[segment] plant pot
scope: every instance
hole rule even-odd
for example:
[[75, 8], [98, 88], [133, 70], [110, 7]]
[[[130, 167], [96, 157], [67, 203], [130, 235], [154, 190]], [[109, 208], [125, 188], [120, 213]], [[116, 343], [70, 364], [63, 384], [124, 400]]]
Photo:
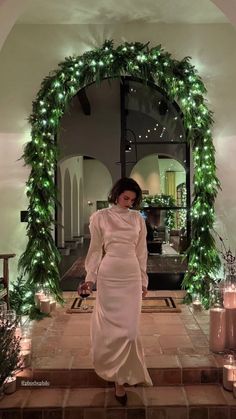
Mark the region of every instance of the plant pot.
[[16, 390], [16, 377], [10, 377], [5, 381], [4, 386], [4, 393], [7, 394], [11, 394], [15, 392]]

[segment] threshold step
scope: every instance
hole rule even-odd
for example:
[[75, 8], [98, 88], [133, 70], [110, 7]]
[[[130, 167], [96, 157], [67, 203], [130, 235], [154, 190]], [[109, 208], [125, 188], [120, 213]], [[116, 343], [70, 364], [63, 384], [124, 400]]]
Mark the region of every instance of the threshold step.
[[126, 387], [128, 399], [127, 406], [123, 407], [114, 399], [114, 388], [94, 388], [54, 389], [36, 386], [30, 391], [26, 385], [11, 395], [5, 395], [0, 402], [0, 418], [18, 418], [25, 419], [32, 418], [43, 419], [47, 418], [66, 419], [120, 419], [124, 418], [129, 419], [133, 418], [140, 419], [219, 419], [235, 419], [236, 415], [236, 400], [231, 393], [224, 391], [220, 385], [205, 385], [153, 387]]
[[[21, 387], [24, 381], [34, 382], [35, 381], [47, 381], [50, 387], [70, 388], [85, 387], [89, 388], [96, 387], [105, 388], [111, 386], [108, 382], [99, 377], [95, 372], [93, 368], [80, 368], [71, 366], [71, 368], [38, 368], [26, 369], [17, 374], [17, 387]], [[182, 367], [184, 366], [168, 367], [166, 366], [160, 367], [147, 368], [152, 379], [154, 386], [167, 386], [201, 384], [222, 384], [222, 367], [211, 365], [213, 366], [191, 367], [193, 366]]]

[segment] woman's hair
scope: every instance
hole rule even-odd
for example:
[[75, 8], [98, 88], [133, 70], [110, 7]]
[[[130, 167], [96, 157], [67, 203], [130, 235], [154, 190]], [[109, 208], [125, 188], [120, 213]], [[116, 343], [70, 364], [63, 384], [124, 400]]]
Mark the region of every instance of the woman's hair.
[[133, 208], [137, 209], [139, 208], [142, 201], [142, 192], [140, 187], [136, 181], [131, 178], [124, 177], [120, 179], [113, 185], [113, 186], [108, 196], [108, 202], [111, 203], [116, 204], [119, 196], [125, 191], [131, 191], [135, 193], [136, 195], [135, 202], [134, 200]]

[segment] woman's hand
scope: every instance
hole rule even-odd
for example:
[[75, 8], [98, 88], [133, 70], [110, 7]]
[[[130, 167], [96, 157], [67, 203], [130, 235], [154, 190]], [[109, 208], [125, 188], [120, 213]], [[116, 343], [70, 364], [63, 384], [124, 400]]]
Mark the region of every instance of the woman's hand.
[[93, 282], [89, 281], [87, 282], [85, 282], [79, 285], [78, 290], [77, 290], [79, 295], [89, 293], [91, 294], [92, 292], [93, 286]]
[[147, 292], [147, 287], [143, 286], [142, 287], [142, 298], [145, 298], [147, 294], [148, 290]]

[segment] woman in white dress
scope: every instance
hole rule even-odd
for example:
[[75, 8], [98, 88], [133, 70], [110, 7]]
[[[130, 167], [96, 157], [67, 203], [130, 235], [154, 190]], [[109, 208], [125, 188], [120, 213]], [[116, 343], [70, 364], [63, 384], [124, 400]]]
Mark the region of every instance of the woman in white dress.
[[142, 346], [139, 336], [139, 324], [141, 309], [142, 296], [145, 297], [147, 293], [148, 278], [146, 272], [147, 255], [146, 240], [146, 228], [144, 220], [138, 211], [130, 210], [131, 207], [138, 208], [142, 198], [141, 188], [132, 178], [121, 178], [113, 187], [109, 196], [109, 201], [113, 206], [97, 211], [90, 218], [91, 241], [85, 263], [87, 275], [84, 284], [79, 288], [79, 292], [92, 292], [93, 286], [96, 282], [97, 289], [96, 306], [92, 314], [91, 325], [92, 357], [96, 373], [105, 380], [115, 382], [115, 397], [121, 404], [126, 405], [127, 399], [124, 384], [134, 385], [140, 383], [147, 385], [153, 384], [146, 368]]

